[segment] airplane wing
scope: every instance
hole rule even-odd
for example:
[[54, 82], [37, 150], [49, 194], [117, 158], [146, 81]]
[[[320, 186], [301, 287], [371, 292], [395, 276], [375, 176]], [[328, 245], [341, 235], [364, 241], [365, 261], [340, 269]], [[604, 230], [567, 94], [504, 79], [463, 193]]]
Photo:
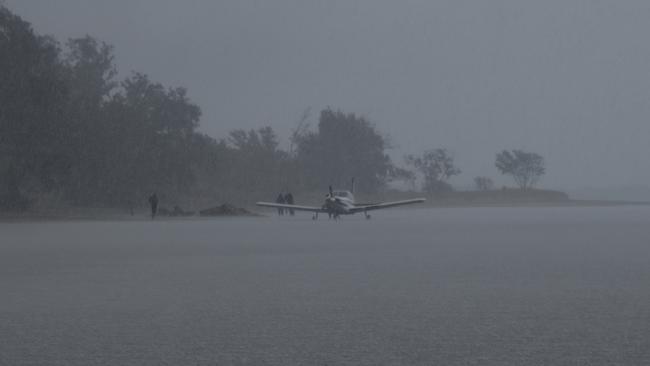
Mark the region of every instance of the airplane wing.
[[356, 205], [351, 211], [356, 213], [393, 207], [411, 204], [420, 203], [427, 200], [423, 198], [416, 198], [418, 199], [413, 199], [398, 201], [387, 202], [367, 205]]
[[305, 211], [322, 213], [326, 213], [328, 211], [320, 207], [304, 206], [299, 205], [283, 204], [267, 202], [257, 202], [256, 204], [257, 206], [275, 208], [290, 209], [298, 211]]

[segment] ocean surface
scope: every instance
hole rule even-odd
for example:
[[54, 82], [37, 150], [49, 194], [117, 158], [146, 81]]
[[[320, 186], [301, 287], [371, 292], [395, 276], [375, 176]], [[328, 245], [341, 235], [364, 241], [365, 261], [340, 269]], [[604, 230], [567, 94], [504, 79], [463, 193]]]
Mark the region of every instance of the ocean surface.
[[650, 365], [650, 207], [615, 207], [472, 208], [396, 209], [375, 212], [372, 221], [361, 216], [345, 217], [338, 222], [322, 219], [313, 223], [310, 216], [221, 219], [89, 221], [0, 223], [0, 365]]

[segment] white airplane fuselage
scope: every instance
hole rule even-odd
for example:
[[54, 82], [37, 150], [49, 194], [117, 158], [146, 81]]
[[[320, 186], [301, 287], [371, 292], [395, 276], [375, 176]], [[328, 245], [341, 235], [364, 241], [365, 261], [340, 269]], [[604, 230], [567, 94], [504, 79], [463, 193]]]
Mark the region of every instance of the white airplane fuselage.
[[355, 208], [355, 202], [353, 194], [349, 191], [333, 191], [332, 194], [328, 194], [324, 203], [323, 208], [330, 212], [336, 216], [350, 214], [355, 213], [351, 210]]

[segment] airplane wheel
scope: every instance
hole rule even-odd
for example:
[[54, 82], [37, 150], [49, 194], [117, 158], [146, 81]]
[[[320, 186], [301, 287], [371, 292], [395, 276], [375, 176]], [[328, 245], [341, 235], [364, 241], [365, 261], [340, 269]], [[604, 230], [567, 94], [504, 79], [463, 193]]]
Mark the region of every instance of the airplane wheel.
[[366, 215], [366, 219], [369, 220], [371, 219], [371, 215]]

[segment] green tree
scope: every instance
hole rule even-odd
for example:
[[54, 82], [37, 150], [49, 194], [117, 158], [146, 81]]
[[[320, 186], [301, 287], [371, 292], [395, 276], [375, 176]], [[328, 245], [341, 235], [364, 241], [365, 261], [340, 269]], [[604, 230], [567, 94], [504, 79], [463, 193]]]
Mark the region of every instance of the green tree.
[[[177, 197], [190, 191], [196, 182], [197, 171], [206, 160], [197, 159], [198, 151], [209, 151], [211, 158], [224, 147], [195, 132], [201, 113], [200, 109], [190, 101], [184, 88], [167, 88], [150, 80], [146, 75], [137, 73], [117, 84], [112, 47], [89, 36], [68, 40], [65, 54], [54, 39], [37, 35], [29, 24], [0, 4], [0, 208], [26, 208], [28, 198], [35, 197], [45, 192], [63, 192], [68, 199], [80, 204], [136, 204], [154, 189], [164, 197]], [[262, 145], [271, 143], [268, 134], [262, 133]]]
[[297, 147], [296, 156], [300, 170], [305, 176], [305, 182], [311, 189], [320, 189], [329, 184], [341, 187], [346, 186], [352, 177], [356, 177], [360, 189], [367, 192], [373, 192], [383, 187], [388, 179], [392, 165], [386, 152], [387, 144], [384, 138], [379, 134], [374, 125], [362, 117], [328, 109], [321, 111], [317, 132], [304, 132], [298, 136], [292, 136]]
[[107, 117], [110, 121], [110, 129], [106, 137], [112, 146], [108, 154], [111, 163], [107, 168], [110, 185], [106, 187], [111, 202], [131, 203], [140, 200], [152, 191], [158, 191], [164, 197], [174, 197], [189, 191], [194, 181], [192, 158], [192, 143], [194, 139], [194, 130], [197, 126], [201, 113], [200, 109], [188, 100], [185, 89], [179, 88], [166, 89], [162, 84], [151, 82], [145, 74], [136, 73], [121, 83], [122, 89], [113, 96], [107, 106]]
[[233, 179], [230, 186], [253, 192], [260, 192], [269, 193], [284, 189], [289, 189], [290, 180], [287, 174], [289, 157], [288, 153], [280, 149], [277, 136], [271, 127], [264, 127], [257, 130], [234, 130], [230, 132], [228, 140], [234, 151], [231, 155], [230, 174]]
[[405, 183], [409, 186], [411, 190], [416, 191], [417, 174], [411, 170], [403, 168], [397, 167], [393, 167], [390, 172], [391, 180], [396, 181], [401, 181]]
[[504, 150], [496, 155], [496, 167], [502, 174], [512, 176], [518, 186], [523, 190], [534, 187], [541, 177], [545, 172], [545, 163], [543, 157], [538, 154], [515, 149], [511, 151]]
[[487, 191], [493, 189], [494, 185], [494, 184], [491, 178], [482, 176], [479, 176], [474, 178], [474, 180], [475, 186], [478, 191]]
[[72, 171], [65, 188], [68, 197], [78, 203], [88, 204], [97, 201], [99, 192], [106, 191], [106, 173], [111, 158], [112, 146], [118, 142], [107, 139], [112, 122], [107, 115], [107, 105], [119, 84], [115, 80], [116, 72], [112, 47], [89, 36], [81, 38], [71, 39], [67, 42], [67, 51], [64, 58], [68, 72], [68, 81], [70, 92], [67, 111], [67, 116], [72, 125], [69, 135], [70, 142], [68, 149]]
[[407, 164], [412, 166], [418, 170], [424, 178], [424, 183], [423, 187], [425, 192], [434, 193], [452, 190], [451, 185], [446, 181], [452, 176], [460, 174], [462, 172], [454, 165], [453, 158], [446, 149], [439, 149], [426, 150], [421, 156], [407, 155], [405, 159]]
[[65, 116], [65, 109], [68, 92], [65, 75], [65, 70], [59, 57], [60, 52], [58, 44], [54, 39], [37, 35], [29, 24], [14, 14], [5, 7], [0, 5], [0, 174], [3, 178], [0, 184], [0, 206], [17, 209], [26, 208], [28, 198], [33, 192], [50, 191], [56, 188], [68, 169], [65, 152], [68, 140], [66, 132], [70, 127]]

